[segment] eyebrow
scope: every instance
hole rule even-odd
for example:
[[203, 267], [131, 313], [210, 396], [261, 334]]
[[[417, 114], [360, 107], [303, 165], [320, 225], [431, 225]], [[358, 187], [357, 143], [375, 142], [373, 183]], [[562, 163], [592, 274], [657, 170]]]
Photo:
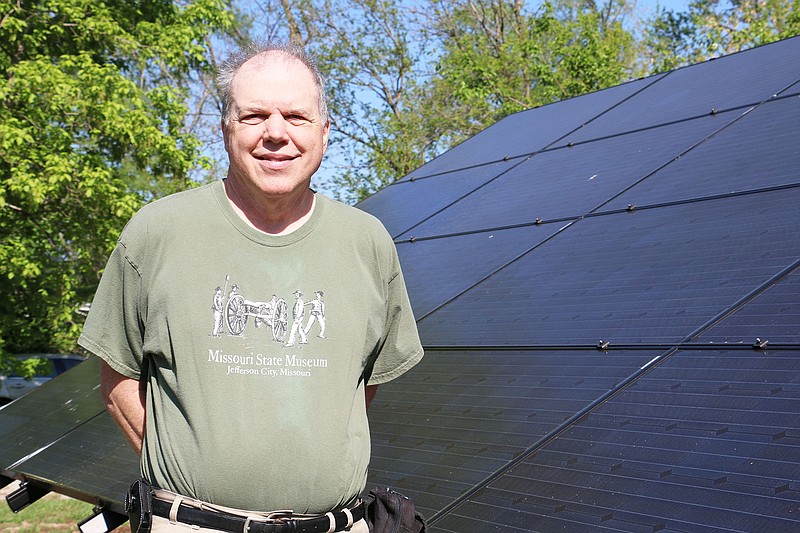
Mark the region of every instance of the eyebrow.
[[[266, 112], [265, 108], [257, 105], [246, 105], [244, 106], [235, 108], [236, 116], [240, 116], [252, 113], [262, 113]], [[285, 115], [297, 115], [311, 118], [310, 117], [315, 114], [304, 107], [295, 107], [283, 110], [280, 112]], [[315, 115], [319, 115], [318, 111]]]

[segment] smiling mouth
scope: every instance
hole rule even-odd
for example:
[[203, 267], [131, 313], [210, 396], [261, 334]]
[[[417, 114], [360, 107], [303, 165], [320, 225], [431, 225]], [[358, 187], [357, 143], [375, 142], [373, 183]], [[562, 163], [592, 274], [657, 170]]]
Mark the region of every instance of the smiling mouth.
[[264, 169], [274, 171], [279, 171], [284, 170], [291, 166], [293, 162], [298, 158], [296, 157], [273, 154], [269, 155], [256, 156], [256, 158]]
[[262, 161], [269, 162], [281, 163], [291, 161], [297, 158], [293, 156], [275, 154], [271, 154], [267, 155], [254, 156], [258, 159]]

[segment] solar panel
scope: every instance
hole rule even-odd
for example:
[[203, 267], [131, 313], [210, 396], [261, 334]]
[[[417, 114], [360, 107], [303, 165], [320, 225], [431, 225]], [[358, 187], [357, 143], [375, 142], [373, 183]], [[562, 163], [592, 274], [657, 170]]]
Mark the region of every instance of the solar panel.
[[800, 344], [800, 272], [795, 265], [795, 270], [790, 274], [777, 280], [761, 293], [731, 312], [724, 320], [698, 335], [697, 340], [701, 342], [754, 345], [756, 340], [765, 341], [770, 344]]
[[120, 438], [119, 429], [109, 415], [105, 411], [85, 422], [77, 429], [68, 433], [14, 468], [29, 478], [47, 482], [58, 486], [69, 487], [70, 491], [85, 495], [94, 495], [96, 500], [101, 500], [113, 504], [114, 511], [124, 514], [124, 497], [132, 481], [139, 477], [139, 458], [124, 438]]
[[491, 524], [493, 531], [672, 531], [676, 532], [747, 531], [789, 531], [797, 528], [796, 510], [800, 504], [800, 463], [797, 455], [800, 400], [796, 392], [800, 371], [800, 351], [759, 353], [755, 358], [751, 350], [682, 350], [610, 399], [448, 513], [436, 526], [437, 531], [479, 531]]
[[546, 148], [564, 136], [660, 79], [664, 75], [658, 75], [580, 96], [569, 100], [510, 115], [412, 172], [400, 181], [422, 177], [502, 160], [527, 155]]
[[594, 344], [601, 339], [617, 343], [678, 342], [788, 266], [800, 256], [800, 240], [795, 229], [800, 216], [800, 188], [756, 194], [592, 217], [580, 220], [535, 249], [419, 322], [420, 333], [429, 345], [450, 346], [469, 345]]
[[[367, 198], [358, 207], [370, 213], [380, 213], [382, 222], [391, 235], [396, 237], [404, 233], [438, 212], [447, 208], [461, 197], [466, 196], [515, 166], [521, 161], [519, 159], [486, 164], [481, 166], [442, 174], [432, 177], [398, 183]], [[392, 215], [385, 215], [388, 211]]]
[[[608, 139], [540, 153], [514, 167], [490, 183], [409, 231], [403, 234], [399, 238], [428, 236], [534, 222], [536, 219], [547, 220], [579, 217], [599, 207], [605, 202], [677, 158], [715, 132], [741, 116], [741, 112], [731, 112], [663, 126]], [[407, 192], [398, 190], [392, 196], [397, 199], [407, 198]]]
[[662, 169], [625, 194], [610, 202], [607, 209], [623, 208], [629, 205], [648, 205], [745, 191], [762, 188], [798, 185], [797, 162], [800, 157], [800, 118], [788, 121], [786, 117], [800, 117], [800, 97], [795, 96], [771, 101], [755, 108], [727, 127], [677, 160]]
[[91, 357], [67, 372], [58, 376], [24, 396], [24, 401], [16, 401], [6, 405], [0, 411], [0, 465], [7, 467], [18, 463], [27, 456], [51, 444], [105, 410], [99, 396], [97, 379], [98, 373], [98, 363], [97, 358]]
[[724, 110], [748, 108], [767, 100], [788, 88], [799, 79], [797, 67], [786, 60], [797, 53], [797, 43], [790, 39], [764, 47], [760, 47], [673, 71], [651, 84], [628, 100], [566, 138], [558, 144], [575, 143], [696, 117]]
[[100, 399], [98, 380], [98, 359], [92, 356], [75, 367], [32, 391], [21, 399], [4, 406], [0, 412], [0, 465], [25, 477], [51, 486], [56, 490], [88, 500], [109, 502], [118, 513], [124, 513], [121, 503], [130, 481], [138, 475], [138, 459], [107, 413]]
[[452, 299], [553, 235], [558, 228], [553, 226], [529, 226], [500, 231], [451, 236], [446, 238], [399, 243], [397, 247], [403, 266], [403, 271], [415, 316], [419, 318], [431, 312], [439, 305]]
[[482, 350], [443, 351], [429, 350], [422, 362], [399, 383], [392, 382], [382, 386], [370, 410], [373, 450], [370, 472], [370, 484], [398, 487], [415, 495], [416, 502], [429, 514], [443, 507], [505, 465], [572, 416], [612, 389], [658, 353], [649, 351], [603, 353], [599, 351], [515, 350], [510, 351]]

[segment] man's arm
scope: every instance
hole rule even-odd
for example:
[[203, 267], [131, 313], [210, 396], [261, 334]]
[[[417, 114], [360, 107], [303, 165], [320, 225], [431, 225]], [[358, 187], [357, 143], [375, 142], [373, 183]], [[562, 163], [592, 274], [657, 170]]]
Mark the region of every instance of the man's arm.
[[100, 360], [100, 379], [102, 400], [108, 411], [138, 455], [140, 455], [142, 449], [145, 425], [145, 398], [146, 386], [144, 382], [124, 376], [109, 366], [105, 361]]
[[367, 385], [365, 388], [365, 394], [366, 408], [368, 409], [377, 392], [378, 385]]

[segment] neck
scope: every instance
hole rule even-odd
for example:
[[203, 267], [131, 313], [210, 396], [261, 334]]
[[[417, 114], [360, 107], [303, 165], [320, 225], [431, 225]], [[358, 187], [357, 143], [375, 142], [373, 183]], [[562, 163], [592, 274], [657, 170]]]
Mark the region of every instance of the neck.
[[271, 235], [286, 235], [298, 229], [311, 217], [315, 204], [315, 195], [310, 188], [304, 189], [297, 194], [271, 198], [259, 198], [241, 191], [234, 180], [229, 178], [224, 180], [225, 191], [231, 205], [240, 218], [253, 228]]

